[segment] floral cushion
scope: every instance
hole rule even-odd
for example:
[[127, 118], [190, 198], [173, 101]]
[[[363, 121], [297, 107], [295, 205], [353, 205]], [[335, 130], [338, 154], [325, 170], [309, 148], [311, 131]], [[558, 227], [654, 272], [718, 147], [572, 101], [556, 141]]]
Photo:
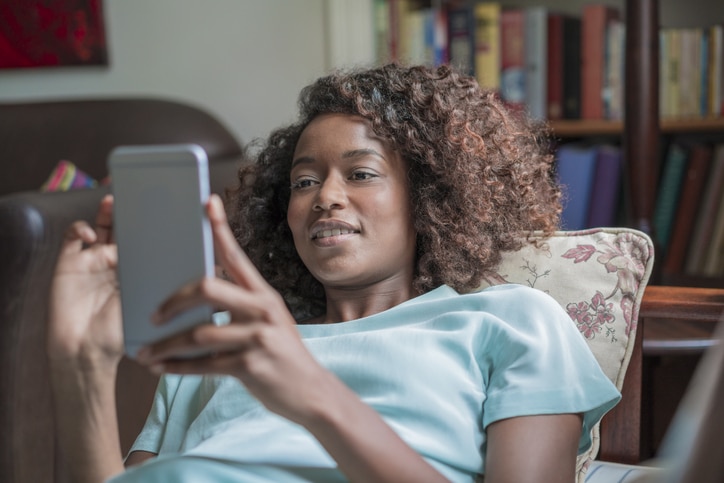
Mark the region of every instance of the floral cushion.
[[[585, 338], [604, 372], [620, 391], [633, 349], [640, 303], [653, 266], [653, 245], [651, 239], [642, 232], [625, 228], [596, 228], [582, 231], [562, 231], [515, 252], [507, 253], [495, 273], [490, 273], [480, 288], [506, 283], [524, 284], [548, 293], [562, 305]], [[597, 424], [592, 433], [593, 446], [578, 458], [578, 480], [582, 481], [587, 467], [599, 451], [599, 428]]]

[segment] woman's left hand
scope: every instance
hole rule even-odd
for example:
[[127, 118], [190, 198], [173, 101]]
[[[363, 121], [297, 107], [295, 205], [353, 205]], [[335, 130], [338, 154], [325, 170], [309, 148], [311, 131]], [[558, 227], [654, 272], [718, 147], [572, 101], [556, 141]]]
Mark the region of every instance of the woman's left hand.
[[[207, 208], [213, 232], [216, 257], [230, 281], [216, 277], [203, 279], [182, 288], [163, 303], [158, 312], [157, 323], [163, 323], [183, 311], [200, 304], [207, 304], [230, 313], [231, 320], [228, 325], [218, 326], [206, 323], [142, 349], [138, 356], [139, 362], [150, 366], [153, 371], [183, 374], [223, 374], [235, 376], [270, 410], [300, 424], [314, 416], [314, 401], [318, 401], [321, 386], [332, 375], [316, 361], [303, 344], [296, 328], [296, 323], [279, 293], [266, 282], [239, 246], [229, 227], [221, 200], [213, 194]], [[183, 354], [200, 352], [209, 355], [191, 359], [182, 359]]]

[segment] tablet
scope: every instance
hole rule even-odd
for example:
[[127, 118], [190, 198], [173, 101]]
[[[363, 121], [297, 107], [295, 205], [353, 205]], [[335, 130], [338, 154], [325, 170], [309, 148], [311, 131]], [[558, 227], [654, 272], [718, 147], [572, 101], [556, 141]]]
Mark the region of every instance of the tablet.
[[133, 358], [141, 347], [212, 319], [212, 306], [199, 306], [184, 312], [162, 325], [156, 326], [151, 321], [151, 316], [163, 301], [185, 284], [207, 276], [214, 276], [213, 242], [210, 225], [205, 209], [209, 196], [208, 160], [205, 152], [199, 145], [185, 144], [181, 145], [121, 146], [112, 151], [108, 160], [114, 204], [114, 234], [118, 249], [118, 271], [125, 346], [126, 353]]

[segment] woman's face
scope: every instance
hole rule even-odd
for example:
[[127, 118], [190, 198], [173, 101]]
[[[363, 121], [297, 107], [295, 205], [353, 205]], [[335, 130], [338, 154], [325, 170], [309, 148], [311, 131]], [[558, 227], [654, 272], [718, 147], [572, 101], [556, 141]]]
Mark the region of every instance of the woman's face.
[[412, 221], [406, 164], [397, 153], [375, 136], [362, 117], [339, 114], [326, 114], [316, 117], [302, 132], [295, 151], [290, 174], [291, 194], [287, 219], [300, 257], [312, 274], [327, 288], [365, 288], [379, 283], [393, 287], [400, 283], [410, 288], [414, 270], [416, 235]]

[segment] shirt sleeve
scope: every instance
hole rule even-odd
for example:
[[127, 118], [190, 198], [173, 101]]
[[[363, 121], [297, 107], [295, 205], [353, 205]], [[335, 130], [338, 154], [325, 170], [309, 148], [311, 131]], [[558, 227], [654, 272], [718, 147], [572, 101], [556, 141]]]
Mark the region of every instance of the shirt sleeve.
[[584, 339], [566, 313], [554, 299], [543, 292], [522, 286], [518, 290], [501, 290], [501, 297], [515, 297], [517, 300], [500, 300], [495, 305], [492, 336], [497, 342], [482, 356], [487, 358], [487, 397], [484, 403], [483, 418], [484, 428], [496, 421], [517, 416], [574, 413], [583, 414], [583, 428], [579, 446], [579, 454], [591, 446], [591, 429], [620, 399], [620, 393], [605, 375]]
[[129, 454], [135, 451], [144, 451], [157, 454], [159, 453], [167, 421], [170, 408], [170, 402], [178, 389], [179, 381], [178, 376], [171, 376], [165, 375], [160, 378], [154, 397], [152, 406], [143, 428], [137, 437], [129, 452]]

